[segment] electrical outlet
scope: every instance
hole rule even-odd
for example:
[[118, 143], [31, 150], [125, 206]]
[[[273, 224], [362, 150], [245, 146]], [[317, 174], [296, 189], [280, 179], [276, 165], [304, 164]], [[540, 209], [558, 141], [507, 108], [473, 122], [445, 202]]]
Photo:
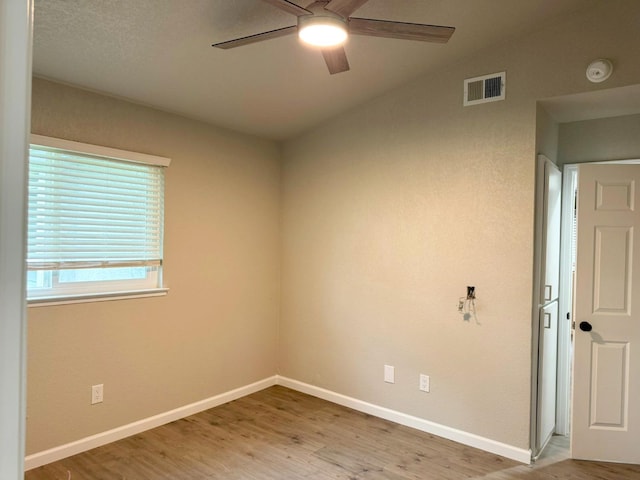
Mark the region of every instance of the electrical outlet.
[[429, 392], [430, 390], [430, 378], [429, 376], [424, 374], [420, 374], [419, 381], [419, 389], [424, 392]]
[[475, 286], [467, 286], [467, 299], [472, 300], [476, 298], [475, 293]]
[[103, 384], [98, 384], [100, 385], [94, 385], [92, 386], [92, 390], [91, 405], [103, 402]]
[[395, 383], [394, 374], [394, 366], [384, 365], [384, 381], [388, 383]]

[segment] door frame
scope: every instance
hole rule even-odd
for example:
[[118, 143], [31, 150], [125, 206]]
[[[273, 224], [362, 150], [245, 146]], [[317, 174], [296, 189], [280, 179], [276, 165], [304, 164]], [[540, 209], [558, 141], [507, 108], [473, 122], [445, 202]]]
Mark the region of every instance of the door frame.
[[25, 245], [27, 156], [30, 127], [31, 67], [33, 11], [33, 0], [3, 0], [0, 5], [0, 263], [0, 366], [0, 447], [0, 478], [11, 480], [22, 480], [24, 475], [26, 388], [25, 352], [26, 348], [26, 316], [24, 258]]
[[536, 155], [535, 168], [535, 198], [534, 221], [534, 264], [532, 296], [532, 326], [531, 365], [531, 378], [530, 441], [531, 460], [534, 461], [540, 453], [536, 450], [538, 425], [538, 381], [539, 359], [539, 344], [540, 340], [539, 331], [540, 323], [539, 314], [540, 283], [542, 267], [542, 231], [544, 200], [544, 176], [543, 167], [545, 155]]
[[572, 333], [573, 311], [573, 281], [571, 255], [572, 250], [573, 210], [575, 206], [575, 194], [577, 190], [577, 178], [578, 164], [573, 164], [563, 165], [563, 179], [561, 225], [560, 283], [559, 288], [558, 356], [557, 390], [556, 409], [556, 434], [568, 436], [570, 432], [571, 393], [572, 389], [571, 376], [573, 358], [571, 337]]

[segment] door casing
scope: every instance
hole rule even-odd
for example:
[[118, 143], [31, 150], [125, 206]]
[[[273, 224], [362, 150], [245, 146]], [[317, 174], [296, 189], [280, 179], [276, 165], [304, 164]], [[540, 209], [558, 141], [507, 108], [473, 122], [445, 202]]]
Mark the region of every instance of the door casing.
[[8, 480], [19, 480], [23, 478], [25, 429], [26, 338], [24, 265], [26, 180], [28, 137], [30, 129], [31, 59], [33, 4], [31, 0], [3, 0], [0, 4], [0, 338], [0, 461], [0, 478]]

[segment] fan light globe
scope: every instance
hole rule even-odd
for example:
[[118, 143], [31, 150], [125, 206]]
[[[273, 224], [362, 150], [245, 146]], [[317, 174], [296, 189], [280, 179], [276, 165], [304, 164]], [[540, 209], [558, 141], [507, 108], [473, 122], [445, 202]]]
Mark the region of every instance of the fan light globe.
[[321, 47], [332, 47], [341, 45], [346, 41], [347, 37], [346, 24], [339, 19], [330, 17], [319, 17], [315, 16], [305, 20], [300, 19], [298, 37], [304, 42], [311, 45]]

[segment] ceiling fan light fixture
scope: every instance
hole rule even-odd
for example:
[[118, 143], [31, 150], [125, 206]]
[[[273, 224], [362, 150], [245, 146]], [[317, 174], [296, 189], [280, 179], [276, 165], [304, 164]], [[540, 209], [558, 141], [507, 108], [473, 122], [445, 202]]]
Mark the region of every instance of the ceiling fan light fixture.
[[320, 47], [333, 47], [341, 45], [347, 40], [347, 29], [345, 21], [339, 18], [328, 16], [322, 16], [314, 15], [306, 17], [299, 17], [298, 32], [299, 38], [304, 42], [310, 45]]

